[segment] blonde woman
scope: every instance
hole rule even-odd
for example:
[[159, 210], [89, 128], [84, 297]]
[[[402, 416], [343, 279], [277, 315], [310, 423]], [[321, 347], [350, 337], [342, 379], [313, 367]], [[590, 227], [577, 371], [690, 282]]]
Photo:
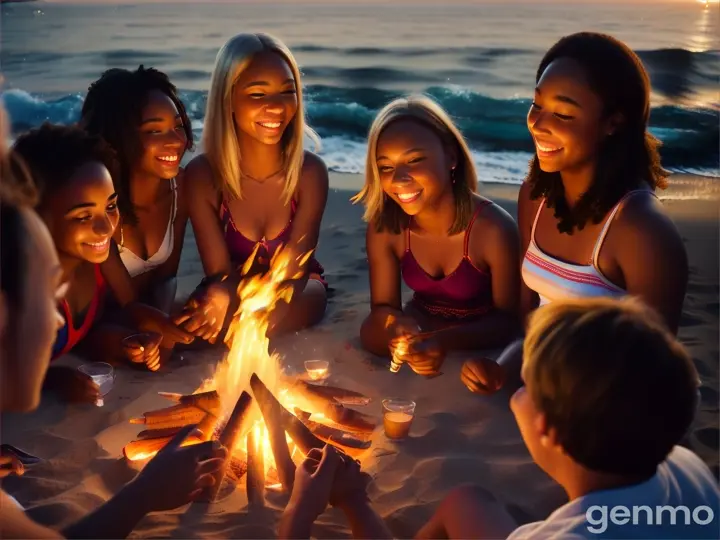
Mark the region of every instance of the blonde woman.
[[[190, 201], [190, 217], [206, 277], [176, 322], [200, 337], [214, 343], [223, 327], [229, 303], [236, 295], [239, 271], [256, 249], [252, 272], [263, 272], [278, 249], [282, 247], [300, 255], [315, 250], [328, 194], [328, 175], [326, 166], [319, 157], [303, 148], [304, 134], [317, 141], [317, 136], [305, 124], [300, 73], [291, 51], [275, 37], [259, 33], [237, 35], [229, 40], [218, 53], [210, 89], [202, 143], [205, 151], [189, 162], [186, 172]], [[326, 309], [326, 286], [321, 265], [312, 257], [300, 278], [293, 283], [295, 289], [291, 304], [280, 303], [269, 331], [274, 334], [301, 329], [319, 322]]]
[[[431, 99], [420, 95], [393, 101], [380, 111], [371, 128], [369, 136], [365, 186], [353, 200], [363, 202], [366, 209], [364, 218], [368, 223], [366, 242], [370, 270], [371, 312], [362, 325], [361, 338], [364, 347], [375, 354], [385, 355], [395, 349], [399, 336], [411, 337], [409, 351], [403, 358], [418, 374], [431, 375], [438, 371], [448, 349], [479, 349], [505, 345], [518, 329], [519, 287], [519, 238], [515, 222], [503, 209], [476, 193], [478, 182], [472, 156], [464, 139], [445, 111]], [[401, 304], [401, 278], [415, 294], [404, 310]], [[488, 370], [495, 365], [488, 360]]]

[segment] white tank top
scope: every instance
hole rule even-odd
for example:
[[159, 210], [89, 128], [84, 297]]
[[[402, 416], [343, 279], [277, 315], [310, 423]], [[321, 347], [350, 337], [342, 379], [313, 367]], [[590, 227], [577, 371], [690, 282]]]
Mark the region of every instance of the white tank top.
[[169, 221], [165, 235], [161, 244], [156, 253], [151, 256], [147, 260], [143, 259], [124, 246], [123, 230], [121, 225], [121, 239], [119, 247], [120, 258], [128, 271], [131, 277], [137, 276], [152, 270], [166, 262], [172, 253], [174, 245], [174, 224], [177, 208], [177, 196], [176, 179], [171, 179], [172, 203]]
[[572, 264], [557, 259], [543, 252], [535, 242], [535, 231], [539, 216], [545, 205], [545, 199], [541, 200], [532, 228], [530, 241], [522, 265], [522, 278], [527, 286], [538, 294], [541, 305], [558, 300], [574, 298], [603, 297], [621, 297], [628, 293], [613, 283], [603, 275], [598, 265], [600, 251], [613, 219], [627, 199], [637, 193], [649, 193], [655, 197], [655, 194], [647, 190], [635, 190], [627, 193], [611, 210], [598, 237], [588, 264]]

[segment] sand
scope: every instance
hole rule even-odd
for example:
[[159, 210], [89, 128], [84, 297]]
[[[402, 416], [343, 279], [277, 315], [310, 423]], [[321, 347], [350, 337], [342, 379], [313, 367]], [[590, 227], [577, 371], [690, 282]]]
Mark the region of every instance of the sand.
[[[452, 487], [475, 482], [494, 494], [520, 522], [541, 519], [566, 500], [560, 488], [531, 461], [508, 407], [508, 393], [501, 392], [489, 398], [472, 395], [458, 380], [462, 354], [451, 356], [443, 366], [443, 375], [426, 381], [404, 366], [399, 373], [390, 373], [387, 365], [360, 350], [357, 333], [370, 305], [361, 208], [347, 202], [352, 193], [341, 188], [356, 188], [362, 180], [352, 175], [331, 175], [332, 190], [324, 220], [318, 254], [334, 290], [325, 319], [318, 327], [280, 340], [278, 347], [288, 367], [300, 370], [305, 359], [330, 360], [330, 382], [365, 393], [374, 399], [365, 409], [380, 421], [373, 437], [373, 446], [362, 458], [363, 467], [375, 478], [369, 490], [372, 501], [398, 537], [411, 537]], [[2, 439], [46, 459], [19, 478], [9, 478], [3, 485], [38, 520], [52, 527], [64, 526], [101, 504], [137, 473], [122, 457], [121, 449], [140, 429], [128, 423], [128, 418], [167, 404], [156, 392], [191, 392], [209, 375], [220, 355], [219, 351], [184, 352], [184, 360], [164, 368], [159, 374], [120, 369], [104, 407], [66, 406], [46, 398], [36, 413], [2, 416]], [[690, 349], [702, 378], [702, 406], [686, 443], [718, 474], [718, 215], [717, 184], [701, 185], [681, 177], [665, 204], [679, 227], [689, 253], [691, 272], [680, 337]], [[197, 505], [146, 517], [135, 530], [133, 537], [263, 538], [275, 536], [277, 519], [287, 497], [269, 494], [267, 509], [249, 511], [243, 485], [212, 505]], [[415, 400], [417, 407], [409, 439], [391, 442], [382, 434], [381, 399], [390, 396]], [[200, 279], [201, 267], [190, 233], [181, 264], [180, 288], [186, 295]], [[330, 509], [317, 521], [313, 534], [320, 538], [348, 537], [349, 533], [343, 514]], [[517, 186], [487, 185], [480, 188], [515, 216]], [[712, 195], [713, 200], [694, 200], [698, 190]], [[79, 360], [68, 356], [60, 362], [79, 366]]]

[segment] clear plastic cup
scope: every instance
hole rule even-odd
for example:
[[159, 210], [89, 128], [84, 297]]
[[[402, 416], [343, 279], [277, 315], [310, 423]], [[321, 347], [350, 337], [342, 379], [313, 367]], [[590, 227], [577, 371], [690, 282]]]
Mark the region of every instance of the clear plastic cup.
[[398, 440], [406, 438], [409, 434], [414, 416], [416, 405], [414, 401], [397, 398], [387, 398], [382, 401], [383, 411], [383, 422], [385, 434], [389, 439]]
[[329, 376], [329, 362], [324, 360], [309, 360], [304, 362], [304, 365], [308, 376], [311, 381], [322, 381], [326, 380]]
[[78, 369], [79, 371], [92, 378], [94, 382], [98, 385], [99, 391], [99, 397], [96, 402], [96, 405], [100, 407], [104, 405], [104, 396], [108, 394], [113, 387], [115, 378], [114, 369], [109, 363], [97, 362], [81, 365]]

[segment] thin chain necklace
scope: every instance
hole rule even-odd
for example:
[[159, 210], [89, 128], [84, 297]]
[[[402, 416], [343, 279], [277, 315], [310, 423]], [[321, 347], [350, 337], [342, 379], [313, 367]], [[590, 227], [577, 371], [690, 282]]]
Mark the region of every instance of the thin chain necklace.
[[270, 174], [264, 177], [260, 178], [255, 177], [247, 173], [240, 171], [243, 177], [258, 183], [263, 183], [268, 180], [276, 176], [281, 173], [285, 170], [284, 164], [281, 168]]

